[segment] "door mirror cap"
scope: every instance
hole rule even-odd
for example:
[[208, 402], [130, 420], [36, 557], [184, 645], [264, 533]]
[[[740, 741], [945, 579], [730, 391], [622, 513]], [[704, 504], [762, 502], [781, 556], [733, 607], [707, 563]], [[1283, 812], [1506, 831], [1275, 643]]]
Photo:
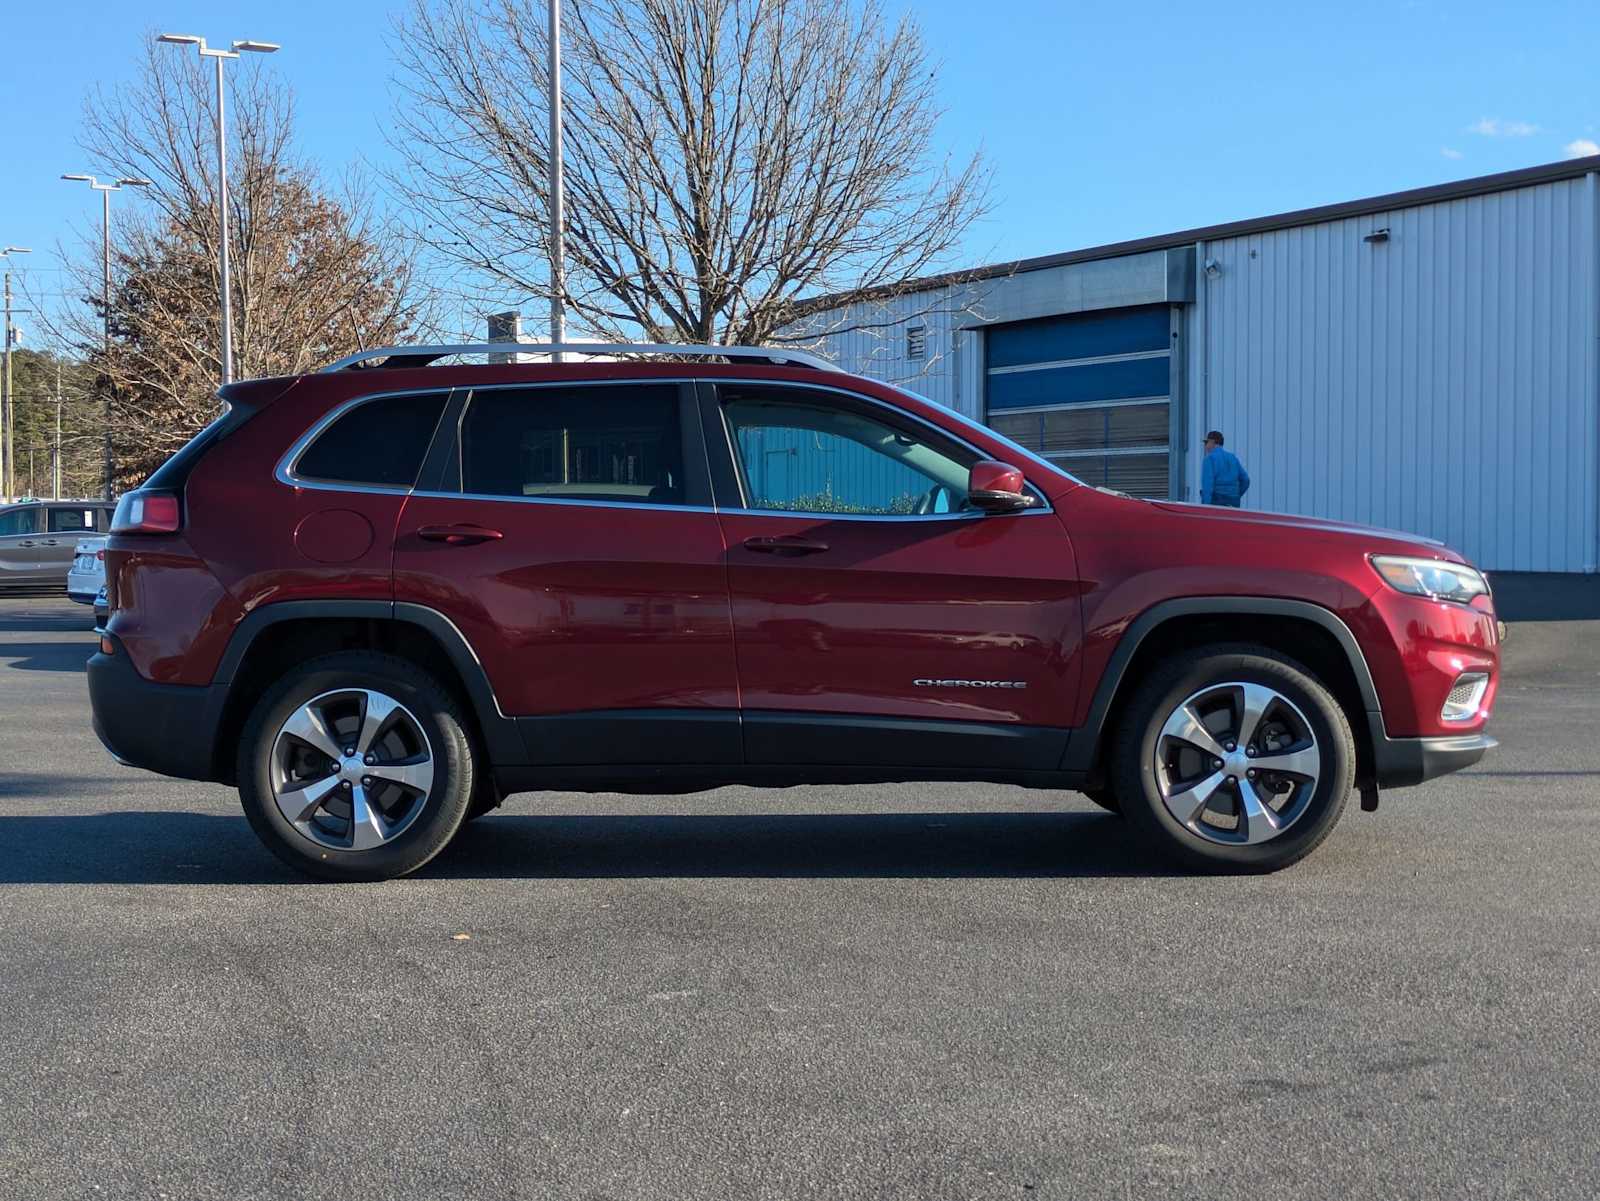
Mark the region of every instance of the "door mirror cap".
[[1025, 491], [1026, 484], [1022, 471], [1018, 468], [1002, 462], [991, 460], [981, 460], [970, 467], [967, 501], [970, 507], [989, 513], [1003, 513], [1024, 509], [1034, 504], [1034, 497]]

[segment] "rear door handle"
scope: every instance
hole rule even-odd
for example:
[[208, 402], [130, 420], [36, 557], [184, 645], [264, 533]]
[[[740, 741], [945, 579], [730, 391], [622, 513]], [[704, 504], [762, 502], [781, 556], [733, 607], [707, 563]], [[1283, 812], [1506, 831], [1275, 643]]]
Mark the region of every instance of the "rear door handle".
[[504, 536], [502, 531], [468, 524], [425, 526], [418, 528], [418, 536], [425, 540], [453, 545], [471, 545], [491, 541], [501, 540]]
[[753, 537], [745, 539], [742, 546], [753, 552], [785, 556], [799, 556], [826, 552], [829, 548], [827, 543], [795, 535], [789, 535], [778, 537]]

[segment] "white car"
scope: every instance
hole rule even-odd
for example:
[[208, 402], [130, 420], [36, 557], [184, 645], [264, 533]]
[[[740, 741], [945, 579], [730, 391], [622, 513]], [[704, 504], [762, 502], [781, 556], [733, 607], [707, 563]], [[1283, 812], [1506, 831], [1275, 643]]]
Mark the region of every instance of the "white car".
[[107, 540], [104, 536], [82, 538], [77, 541], [73, 560], [66, 579], [66, 590], [69, 598], [79, 603], [93, 605], [104, 589], [106, 579], [105, 575], [104, 550]]

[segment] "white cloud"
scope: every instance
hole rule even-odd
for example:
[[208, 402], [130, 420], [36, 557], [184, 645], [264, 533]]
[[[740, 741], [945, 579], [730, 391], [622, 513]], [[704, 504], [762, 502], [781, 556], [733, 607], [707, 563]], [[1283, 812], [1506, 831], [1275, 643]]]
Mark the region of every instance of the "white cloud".
[[1467, 132], [1486, 137], [1527, 137], [1539, 133], [1539, 125], [1524, 121], [1484, 117], [1467, 128]]
[[1463, 153], [1457, 149], [1447, 146], [1441, 148], [1440, 154], [1447, 159], [1458, 160], [1464, 157]]
[[1596, 155], [1600, 155], [1600, 144], [1593, 140], [1585, 138], [1579, 138], [1567, 144], [1563, 149], [1569, 158], [1576, 158]]

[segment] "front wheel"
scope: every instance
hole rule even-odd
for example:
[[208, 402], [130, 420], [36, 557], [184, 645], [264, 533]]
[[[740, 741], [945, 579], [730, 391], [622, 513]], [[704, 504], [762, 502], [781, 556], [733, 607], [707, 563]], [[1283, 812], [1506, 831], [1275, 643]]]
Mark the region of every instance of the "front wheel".
[[1202, 648], [1159, 667], [1137, 690], [1119, 726], [1112, 765], [1126, 817], [1160, 850], [1188, 865], [1211, 871], [1271, 871], [1290, 865], [1311, 852], [1328, 835], [1341, 814], [1352, 786], [1355, 759], [1354, 738], [1342, 708], [1326, 687], [1299, 664], [1261, 645], [1233, 644]]
[[455, 700], [436, 680], [406, 660], [376, 652], [350, 651], [319, 657], [288, 673], [260, 699], [245, 726], [238, 753], [239, 790], [245, 815], [268, 849], [289, 865], [316, 877], [333, 880], [384, 880], [414, 872], [441, 852], [465, 821], [479, 783], [472, 743]]

